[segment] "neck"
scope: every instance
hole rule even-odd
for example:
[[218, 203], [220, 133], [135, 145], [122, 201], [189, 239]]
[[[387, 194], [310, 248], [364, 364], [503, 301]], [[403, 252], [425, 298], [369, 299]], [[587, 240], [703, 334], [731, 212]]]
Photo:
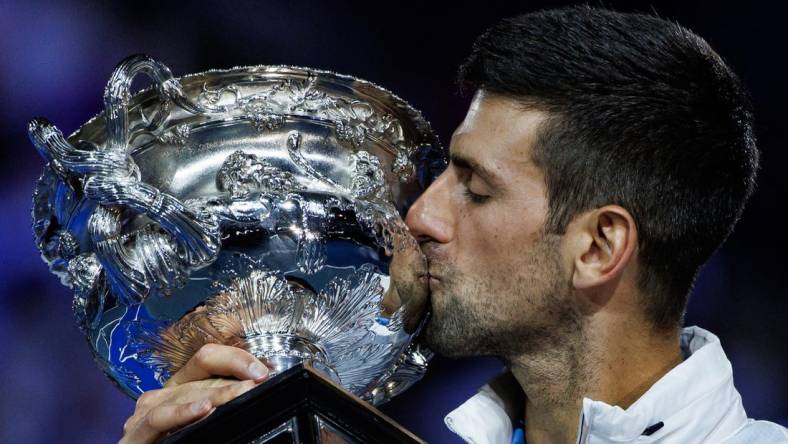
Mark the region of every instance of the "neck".
[[629, 322], [616, 319], [604, 319], [604, 315], [599, 319], [595, 319], [577, 331], [573, 337], [540, 350], [523, 354], [509, 359], [512, 372], [526, 393], [525, 420], [526, 441], [530, 444], [557, 443], [576, 443], [583, 398], [588, 398], [626, 409], [639, 398], [659, 379], [671, 369], [681, 362], [681, 353], [677, 331], [669, 333], [657, 333], [644, 328], [646, 321]]

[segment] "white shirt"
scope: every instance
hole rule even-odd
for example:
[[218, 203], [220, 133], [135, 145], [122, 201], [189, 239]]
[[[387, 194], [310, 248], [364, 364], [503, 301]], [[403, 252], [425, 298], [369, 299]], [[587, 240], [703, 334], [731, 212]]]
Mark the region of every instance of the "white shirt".
[[[640, 398], [627, 409], [584, 398], [579, 426], [578, 444], [667, 443], [688, 444], [697, 443], [732, 444], [757, 443], [788, 444], [788, 429], [771, 422], [748, 419], [742, 405], [741, 398], [733, 384], [732, 369], [717, 337], [711, 333], [698, 327], [687, 327], [681, 333], [681, 346], [686, 359], [662, 377]], [[503, 400], [486, 384], [479, 392], [445, 417], [447, 427], [467, 442], [474, 444], [510, 444], [512, 435], [512, 423], [503, 407]], [[648, 429], [652, 430], [651, 434], [644, 434]]]

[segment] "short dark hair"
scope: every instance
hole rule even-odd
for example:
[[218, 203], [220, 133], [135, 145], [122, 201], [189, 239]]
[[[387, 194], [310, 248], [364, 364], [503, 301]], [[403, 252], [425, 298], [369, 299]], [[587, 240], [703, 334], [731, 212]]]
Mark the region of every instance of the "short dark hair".
[[754, 138], [750, 100], [737, 77], [703, 39], [681, 26], [654, 16], [577, 6], [525, 14], [498, 22], [479, 37], [459, 72], [460, 88], [470, 87], [517, 100], [525, 106], [543, 110], [551, 116], [541, 131], [532, 158], [543, 169], [550, 203], [546, 231], [562, 234], [573, 217], [586, 210], [614, 203], [628, 209], [635, 220], [639, 234], [640, 290], [645, 295], [645, 313], [658, 330], [677, 328], [682, 322], [687, 299], [700, 268], [730, 234], [754, 188], [759, 158]]

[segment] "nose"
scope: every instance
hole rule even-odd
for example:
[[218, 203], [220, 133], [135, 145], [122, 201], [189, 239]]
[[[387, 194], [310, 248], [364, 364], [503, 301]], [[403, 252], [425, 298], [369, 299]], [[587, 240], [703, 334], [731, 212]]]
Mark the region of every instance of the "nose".
[[451, 207], [450, 196], [452, 176], [449, 168], [436, 178], [432, 183], [409, 209], [405, 222], [413, 235], [420, 243], [428, 241], [435, 241], [439, 243], [448, 243], [453, 239], [454, 231], [454, 214]]

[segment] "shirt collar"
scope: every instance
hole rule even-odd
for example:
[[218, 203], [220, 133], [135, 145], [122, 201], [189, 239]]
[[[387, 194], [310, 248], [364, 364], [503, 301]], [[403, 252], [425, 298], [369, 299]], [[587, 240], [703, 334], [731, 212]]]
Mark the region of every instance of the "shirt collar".
[[689, 327], [682, 330], [681, 346], [687, 358], [662, 377], [635, 402], [625, 410], [617, 406], [611, 406], [603, 402], [584, 398], [583, 404], [581, 432], [578, 442], [583, 443], [631, 442], [642, 436], [649, 429], [653, 430], [645, 442], [657, 442], [663, 437], [670, 436], [671, 442], [716, 442], [733, 433], [745, 424], [747, 419], [738, 392], [734, 389], [731, 365], [722, 349], [719, 339], [711, 333], [698, 327]]
[[[673, 442], [716, 442], [740, 429], [747, 421], [740, 397], [733, 384], [731, 365], [723, 351], [718, 338], [710, 332], [697, 327], [687, 327], [681, 333], [681, 347], [687, 358], [667, 373], [626, 410], [584, 397], [580, 421], [578, 442], [584, 444], [637, 442], [657, 442], [666, 436]], [[447, 427], [468, 442], [478, 444], [510, 444], [513, 420], [507, 415], [503, 399], [487, 384], [475, 395], [444, 417]], [[519, 401], [524, 405], [524, 397]]]
[[453, 432], [469, 443], [476, 444], [495, 444], [499, 443], [510, 444], [512, 433], [512, 421], [506, 412], [501, 398], [485, 385], [479, 392], [447, 415], [444, 419], [446, 426]]

